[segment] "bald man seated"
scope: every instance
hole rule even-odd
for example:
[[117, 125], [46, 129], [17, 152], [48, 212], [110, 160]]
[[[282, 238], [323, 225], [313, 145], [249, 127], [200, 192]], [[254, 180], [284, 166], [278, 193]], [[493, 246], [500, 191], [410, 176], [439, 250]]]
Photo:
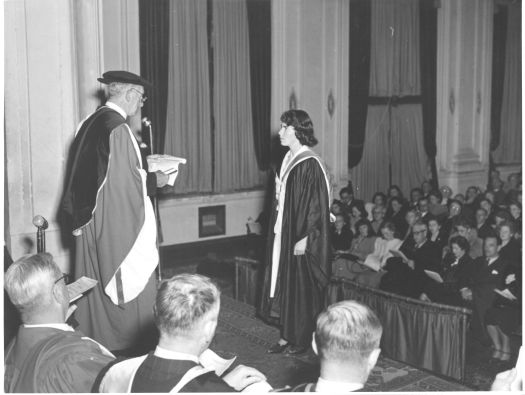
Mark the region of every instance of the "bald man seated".
[[[108, 370], [101, 382], [99, 392], [201, 392], [233, 392], [240, 391], [253, 384], [263, 385], [266, 379], [264, 375], [255, 369], [241, 365], [221, 377], [213, 368], [204, 366], [202, 355], [208, 348], [215, 334], [220, 308], [220, 290], [205, 276], [189, 274], [181, 274], [164, 281], [159, 285], [154, 306], [155, 323], [160, 333], [159, 343], [154, 351], [146, 355], [117, 363]], [[266, 392], [271, 388], [267, 383], [264, 387]]]
[[13, 263], [5, 273], [4, 286], [10, 299], [20, 314], [22, 323], [15, 337], [6, 348], [5, 359], [4, 391], [9, 393], [14, 392], [37, 393], [45, 392], [66, 393], [80, 393], [91, 392], [97, 377], [101, 370], [113, 360], [114, 356], [103, 346], [74, 329], [65, 323], [69, 305], [69, 297], [64, 275], [47, 252], [26, 256]]

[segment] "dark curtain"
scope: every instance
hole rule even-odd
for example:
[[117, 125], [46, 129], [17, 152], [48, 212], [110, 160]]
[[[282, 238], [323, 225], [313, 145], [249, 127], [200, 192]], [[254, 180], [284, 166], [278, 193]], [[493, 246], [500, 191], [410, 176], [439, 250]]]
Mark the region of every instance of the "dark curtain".
[[506, 37], [507, 25], [507, 8], [503, 6], [497, 6], [496, 11], [494, 15], [492, 73], [492, 86], [491, 109], [491, 130], [490, 151], [494, 151], [499, 146], [500, 140], [501, 111], [502, 107], [504, 82], [505, 58]]
[[251, 104], [252, 108], [254, 146], [259, 170], [266, 170], [270, 168], [271, 126], [271, 26], [271, 0], [248, 0], [246, 4], [248, 16], [250, 51]]
[[348, 155], [348, 167], [351, 168], [357, 165], [360, 161], [362, 157], [365, 139], [365, 132], [367, 113], [369, 90], [370, 68], [371, 28], [371, 2], [368, 0], [350, 0], [349, 59], [349, 128]]
[[465, 363], [467, 320], [470, 311], [462, 308], [420, 301], [371, 288], [346, 279], [334, 279], [327, 287], [326, 301], [327, 305], [343, 300], [354, 300], [362, 302], [376, 312], [384, 328], [381, 344], [382, 352], [390, 358], [460, 380], [464, 379], [465, 369]]
[[438, 181], [435, 156], [437, 152], [436, 143], [436, 110], [437, 106], [436, 97], [436, 88], [437, 40], [437, 10], [433, 0], [420, 0], [420, 63], [421, 85], [421, 96], [423, 120], [424, 145], [426, 153], [430, 160], [432, 176], [432, 184], [436, 189]]
[[[147, 92], [148, 99], [142, 109], [142, 116], [149, 118], [152, 123], [153, 149], [155, 153], [163, 153], [166, 129], [168, 86], [169, 46], [169, 0], [139, 0], [140, 58], [141, 75], [153, 83], [154, 88]], [[143, 133], [144, 140], [150, 145], [148, 133]]]

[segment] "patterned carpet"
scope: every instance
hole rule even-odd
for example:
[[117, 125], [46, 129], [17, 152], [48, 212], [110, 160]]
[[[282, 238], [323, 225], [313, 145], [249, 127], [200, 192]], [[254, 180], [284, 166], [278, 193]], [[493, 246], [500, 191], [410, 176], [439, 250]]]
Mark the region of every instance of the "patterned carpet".
[[[270, 384], [275, 388], [281, 388], [287, 385], [293, 386], [300, 383], [313, 381], [317, 378], [319, 370], [317, 359], [312, 350], [303, 355], [297, 356], [288, 356], [277, 354], [267, 354], [265, 350], [279, 338], [279, 333], [277, 329], [267, 325], [255, 317], [255, 311], [252, 306], [239, 302], [223, 294], [221, 298], [221, 311], [216, 335], [211, 348], [219, 354], [225, 357], [237, 356], [236, 362], [257, 368], [266, 375]], [[472, 391], [469, 387], [434, 376], [428, 373], [381, 356], [366, 385], [365, 390], [373, 392], [380, 391], [412, 392], [429, 391]]]

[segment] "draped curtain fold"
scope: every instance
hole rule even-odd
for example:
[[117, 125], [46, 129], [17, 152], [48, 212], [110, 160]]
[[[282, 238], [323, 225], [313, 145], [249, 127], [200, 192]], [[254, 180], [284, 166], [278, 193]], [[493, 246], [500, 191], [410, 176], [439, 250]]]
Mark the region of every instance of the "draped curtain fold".
[[213, 1], [213, 26], [212, 43], [214, 56], [213, 63], [214, 86], [213, 93], [213, 111], [215, 123], [215, 142], [214, 146], [215, 166], [215, 180], [214, 191], [219, 192], [260, 186], [263, 182], [262, 175], [258, 170], [254, 146], [251, 99], [249, 37], [247, 11], [245, 1]]
[[170, 18], [169, 72], [168, 83], [167, 129], [165, 145], [165, 153], [187, 158], [188, 162], [184, 165], [175, 185], [175, 189], [186, 193], [195, 192], [212, 192], [212, 181], [211, 120], [208, 46], [207, 27], [207, 1], [179, 0], [171, 1], [169, 10]]
[[154, 153], [162, 153], [164, 149], [164, 144], [166, 132], [166, 121], [168, 86], [169, 39], [170, 35], [169, 0], [139, 0], [139, 9], [140, 49], [140, 59], [141, 75], [153, 83], [154, 88], [147, 92], [148, 99], [142, 109], [142, 116], [148, 116], [152, 122], [153, 142]]
[[353, 168], [361, 161], [363, 154], [366, 132], [369, 86], [370, 64], [371, 7], [370, 0], [351, 0], [349, 10], [350, 29], [349, 46], [349, 129], [348, 154], [348, 168]]
[[494, 162], [498, 164], [513, 164], [522, 162], [522, 95], [521, 84], [522, 80], [521, 43], [521, 6], [520, 2], [508, 4], [508, 20], [506, 34], [505, 63], [500, 122], [500, 128], [499, 145], [493, 153]]
[[[358, 190], [358, 197], [369, 200], [375, 192], [385, 190], [388, 186], [389, 182], [400, 185], [406, 194], [411, 187], [419, 184], [426, 178], [427, 168], [427, 158], [424, 150], [423, 137], [422, 111], [421, 104], [393, 104], [399, 97], [418, 96], [421, 92], [419, 31], [419, 0], [371, 0], [371, 50], [370, 59], [369, 102], [384, 103], [384, 106], [369, 105], [368, 109], [366, 138], [362, 160], [351, 172], [354, 185]], [[369, 137], [368, 130], [374, 131]]]
[[248, 20], [249, 36], [251, 96], [251, 100], [253, 120], [253, 133], [255, 152], [259, 169], [266, 170], [270, 169], [271, 155], [271, 46], [271, 0], [246, 0]]

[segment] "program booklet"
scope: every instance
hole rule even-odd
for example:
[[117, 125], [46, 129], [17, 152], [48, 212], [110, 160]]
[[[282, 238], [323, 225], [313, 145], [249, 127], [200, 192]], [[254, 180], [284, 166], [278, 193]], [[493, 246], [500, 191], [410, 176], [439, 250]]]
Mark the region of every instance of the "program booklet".
[[95, 287], [98, 281], [88, 277], [84, 276], [72, 283], [67, 285], [70, 302], [71, 303], [80, 298], [86, 292], [91, 289]]
[[160, 171], [167, 175], [168, 175], [168, 185], [173, 186], [178, 175], [178, 169], [180, 164], [186, 164], [187, 160], [184, 158], [177, 157], [169, 155], [159, 154], [155, 154], [147, 156], [148, 166], [148, 171], [153, 172]]

